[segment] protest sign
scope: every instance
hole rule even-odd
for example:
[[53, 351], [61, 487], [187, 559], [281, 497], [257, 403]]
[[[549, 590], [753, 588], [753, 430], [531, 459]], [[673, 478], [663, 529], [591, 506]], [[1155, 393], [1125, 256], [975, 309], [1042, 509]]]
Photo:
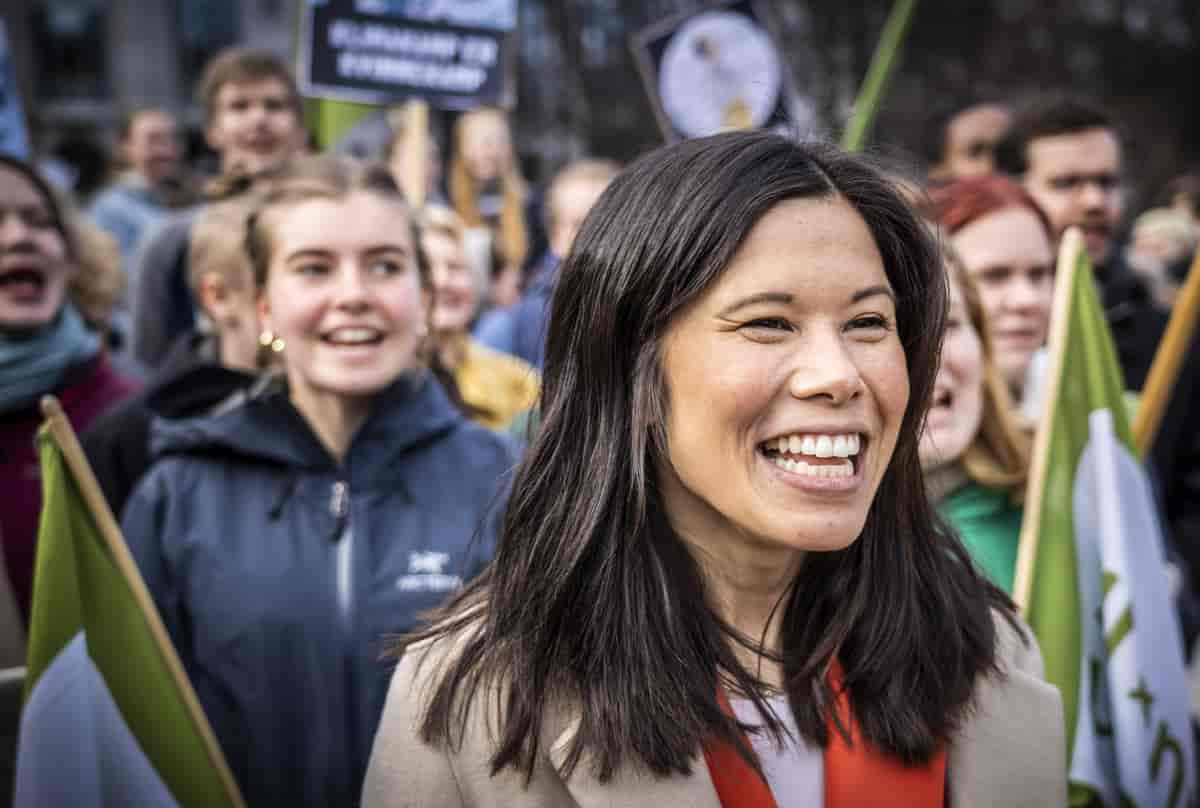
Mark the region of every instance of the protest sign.
[[660, 126], [668, 141], [691, 137], [700, 137], [726, 130], [788, 126], [796, 99], [766, 5], [755, 0], [736, 0], [709, 5], [700, 11], [683, 13], [650, 26], [633, 36], [631, 44], [636, 62]]
[[384, 104], [414, 97], [424, 99], [436, 107], [459, 110], [481, 105], [511, 106], [515, 99], [514, 85], [516, 0], [480, 0], [455, 3], [405, 0], [307, 0], [303, 11], [298, 73], [303, 92], [308, 96]]

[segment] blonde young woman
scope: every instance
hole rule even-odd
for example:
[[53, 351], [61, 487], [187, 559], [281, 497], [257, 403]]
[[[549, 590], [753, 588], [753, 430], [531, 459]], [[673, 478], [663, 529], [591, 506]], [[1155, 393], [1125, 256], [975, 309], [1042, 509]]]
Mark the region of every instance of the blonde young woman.
[[1012, 594], [1020, 529], [1023, 512], [1020, 504], [1028, 473], [1030, 438], [1019, 419], [1007, 385], [996, 364], [980, 294], [960, 258], [948, 244], [944, 246], [950, 293], [949, 313], [932, 402], [920, 443], [920, 457], [931, 499], [941, 514], [956, 530], [975, 561], [995, 585]]
[[463, 113], [455, 123], [449, 173], [449, 189], [452, 206], [467, 226], [487, 228], [491, 235], [494, 264], [492, 270], [491, 303], [502, 306], [515, 304], [523, 285], [525, 264], [534, 255], [536, 218], [528, 213], [529, 192], [517, 161], [509, 122], [504, 112], [498, 108], [482, 107]]
[[140, 483], [125, 509], [122, 527], [248, 805], [328, 806], [356, 804], [386, 687], [386, 672], [379, 660], [387, 635], [408, 629], [484, 566], [491, 554], [506, 473], [516, 460], [512, 442], [467, 420], [424, 364], [431, 299], [428, 270], [420, 257], [412, 213], [384, 166], [365, 166], [342, 158], [314, 157], [294, 161], [270, 184], [245, 229], [264, 341], [279, 355], [283, 378], [252, 393], [243, 404], [220, 414], [164, 424], [155, 437], [164, 454]]
[[532, 366], [518, 358], [492, 350], [471, 337], [469, 328], [479, 307], [480, 295], [476, 280], [467, 262], [462, 221], [451, 209], [440, 205], [428, 205], [419, 212], [420, 248], [429, 266], [434, 299], [431, 319], [435, 349], [443, 367], [452, 374], [462, 400], [476, 420], [492, 429], [507, 429], [536, 402], [540, 375]]

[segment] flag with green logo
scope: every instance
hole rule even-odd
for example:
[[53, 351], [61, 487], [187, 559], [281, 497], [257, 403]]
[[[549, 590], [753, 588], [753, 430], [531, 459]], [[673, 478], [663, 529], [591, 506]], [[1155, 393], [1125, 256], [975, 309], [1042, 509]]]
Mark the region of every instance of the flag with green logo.
[[20, 808], [37, 805], [108, 806], [243, 806], [243, 801], [142, 580], [67, 419], [52, 398], [42, 405], [48, 419], [38, 436], [43, 491], [27, 659], [26, 702], [22, 711], [14, 804]]
[[1124, 400], [1124, 383], [1081, 235], [1072, 229], [1064, 237], [1058, 262], [1046, 397], [1039, 423], [1022, 533], [1016, 588], [1017, 599], [1041, 646], [1048, 680], [1060, 689], [1064, 701], [1072, 806], [1098, 799], [1111, 808], [1172, 808], [1192, 805], [1197, 793], [1187, 682], [1180, 631], [1166, 574], [1161, 527], [1149, 481], [1134, 449]]

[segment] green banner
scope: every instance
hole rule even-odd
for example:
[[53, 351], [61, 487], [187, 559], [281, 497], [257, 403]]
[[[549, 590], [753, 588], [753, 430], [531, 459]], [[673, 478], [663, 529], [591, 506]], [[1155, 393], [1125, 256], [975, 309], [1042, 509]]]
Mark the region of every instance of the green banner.
[[[82, 631], [86, 637], [88, 652], [127, 726], [154, 770], [181, 806], [239, 806], [243, 803], [232, 782], [221, 777], [224, 760], [217, 761], [204, 737], [210, 730], [197, 724], [197, 714], [189, 707], [190, 685], [178, 679], [169, 660], [178, 664], [173, 647], [163, 645], [150, 624], [158, 619], [143, 612], [134, 584], [114, 559], [48, 426], [38, 436], [43, 488], [43, 505], [39, 529], [28, 658], [27, 703], [66, 645]], [[90, 749], [103, 749], [106, 738], [75, 737], [81, 755]], [[22, 720], [29, 723], [22, 732], [35, 734], [43, 728], [27, 708]]]
[[1018, 596], [1041, 647], [1047, 680], [1059, 689], [1064, 705], [1072, 805], [1100, 804], [1138, 808], [1181, 808], [1192, 803], [1196, 788], [1187, 678], [1180, 631], [1168, 580], [1156, 499], [1133, 446], [1122, 373], [1081, 235], [1073, 229], [1064, 239], [1056, 284], [1045, 407], [1038, 434], [1022, 533]]

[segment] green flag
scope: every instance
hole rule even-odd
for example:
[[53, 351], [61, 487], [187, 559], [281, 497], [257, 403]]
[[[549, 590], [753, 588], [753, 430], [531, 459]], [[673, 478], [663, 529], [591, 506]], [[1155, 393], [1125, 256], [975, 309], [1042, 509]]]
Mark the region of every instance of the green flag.
[[1098, 796], [1104, 806], [1154, 808], [1192, 805], [1196, 790], [1188, 692], [1179, 629], [1170, 594], [1155, 500], [1131, 439], [1122, 375], [1080, 233], [1072, 229], [1064, 237], [1059, 260], [1050, 343], [1050, 360], [1022, 532], [1016, 595], [1042, 647], [1047, 679], [1059, 688], [1064, 700], [1072, 805], [1081, 805]]
[[244, 803], [162, 624], [70, 426], [56, 401], [44, 403], [47, 419], [38, 436], [43, 494], [35, 572], [27, 664], [26, 703], [22, 716], [15, 805], [22, 806], [57, 804], [121, 805], [240, 806]]

